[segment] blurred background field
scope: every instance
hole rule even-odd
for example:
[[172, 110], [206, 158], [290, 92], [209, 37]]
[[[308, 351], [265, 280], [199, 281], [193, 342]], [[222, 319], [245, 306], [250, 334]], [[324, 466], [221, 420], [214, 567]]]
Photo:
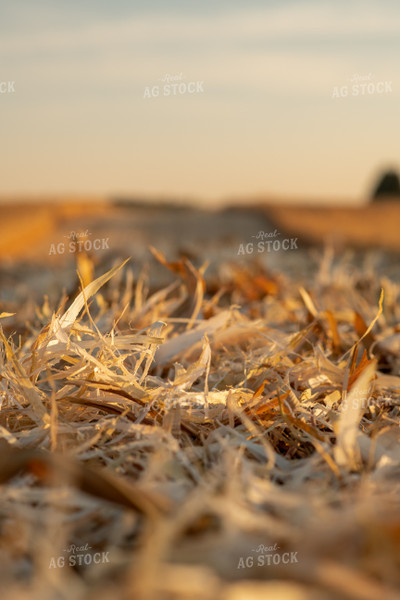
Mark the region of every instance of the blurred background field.
[[[38, 301], [46, 292], [53, 300], [63, 285], [70, 292], [76, 284], [76, 260], [79, 247], [75, 242], [75, 252], [68, 249], [71, 234], [81, 236], [83, 251], [85, 239], [89, 244], [89, 255], [98, 267], [110, 265], [113, 259], [131, 256], [134, 271], [137, 276], [146, 262], [150, 261], [153, 268], [151, 272], [152, 283], [160, 285], [166, 278], [149, 251], [149, 245], [155, 246], [173, 260], [185, 255], [199, 261], [206, 259], [210, 261], [209, 274], [219, 260], [238, 261], [256, 259], [272, 270], [276, 269], [303, 278], [315, 268], [315, 253], [329, 246], [337, 256], [349, 255], [358, 264], [369, 256], [379, 275], [386, 275], [397, 280], [400, 276], [397, 259], [400, 248], [398, 225], [400, 221], [400, 204], [394, 199], [359, 206], [339, 207], [332, 205], [301, 205], [297, 203], [263, 203], [258, 200], [213, 210], [195, 205], [177, 203], [98, 199], [94, 198], [82, 199], [72, 197], [51, 199], [41, 202], [14, 200], [1, 204], [0, 237], [0, 257], [2, 280], [0, 299], [8, 303], [12, 298], [27, 299], [31, 294]], [[281, 239], [287, 237], [296, 239], [297, 250], [258, 252], [256, 245], [258, 232], [272, 233], [276, 230]], [[253, 256], [243, 253], [247, 243], [254, 243]], [[89, 241], [102, 240], [97, 251]], [[64, 250], [56, 249], [64, 243]]]

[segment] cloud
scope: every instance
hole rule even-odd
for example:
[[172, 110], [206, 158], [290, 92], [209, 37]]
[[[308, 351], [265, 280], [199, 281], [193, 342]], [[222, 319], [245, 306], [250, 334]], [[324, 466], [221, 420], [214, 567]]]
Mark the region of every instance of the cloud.
[[[1, 53], [18, 53], [68, 50], [74, 52], [86, 49], [96, 49], [112, 45], [138, 47], [176, 47], [183, 43], [187, 52], [201, 48], [208, 53], [213, 48], [235, 47], [260, 43], [286, 42], [310, 43], [317, 41], [341, 40], [346, 39], [355, 41], [370, 36], [386, 38], [400, 33], [400, 11], [383, 10], [383, 4], [367, 2], [337, 3], [300, 2], [294, 5], [278, 5], [267, 8], [247, 8], [226, 13], [195, 15], [171, 15], [162, 11], [135, 14], [122, 18], [109, 20], [103, 16], [97, 20], [80, 24], [79, 12], [76, 13], [76, 21], [72, 27], [70, 9], [66, 7], [60, 17], [58, 26], [46, 26], [46, 20], [33, 31], [25, 25], [24, 30], [7, 31], [7, 20], [3, 21]], [[62, 25], [64, 12], [69, 15], [68, 26]]]
[[[60, 13], [57, 26], [49, 28], [44, 19], [36, 18], [35, 29], [26, 26], [12, 33], [5, 31], [1, 36], [0, 58], [13, 66], [13, 77], [30, 86], [41, 85], [43, 89], [81, 86], [81, 91], [96, 94], [101, 86], [117, 93], [126, 88], [139, 90], [157, 83], [157, 79], [166, 73], [183, 72], [186, 80], [197, 79], [204, 80], [209, 93], [231, 95], [233, 101], [240, 100], [242, 94], [296, 95], [312, 97], [327, 97], [334, 85], [343, 85], [352, 74], [363, 69], [367, 72], [375, 71], [378, 78], [394, 79], [398, 53], [387, 53], [382, 61], [382, 50], [371, 44], [362, 54], [349, 49], [343, 40], [355, 44], [372, 36], [384, 38], [400, 31], [400, 11], [388, 12], [378, 3], [334, 3], [301, 2], [294, 5], [278, 4], [268, 8], [248, 8], [227, 13], [173, 16], [162, 12], [133, 14], [108, 20], [103, 15], [96, 20], [79, 22], [79, 12], [66, 8]], [[71, 25], [72, 13], [77, 23]], [[64, 12], [69, 15], [67, 20], [62, 18]]]

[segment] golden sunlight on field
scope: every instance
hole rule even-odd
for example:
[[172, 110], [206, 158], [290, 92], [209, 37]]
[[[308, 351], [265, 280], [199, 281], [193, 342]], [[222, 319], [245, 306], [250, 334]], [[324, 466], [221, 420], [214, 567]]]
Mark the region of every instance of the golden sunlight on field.
[[[353, 262], [336, 248], [309, 245], [309, 239], [324, 240], [330, 231], [340, 231], [355, 244], [369, 244], [380, 212], [393, 232], [396, 205], [326, 212], [319, 209], [264, 207], [216, 212], [170, 207], [78, 203], [6, 208], [0, 229], [3, 238], [0, 255], [0, 579], [1, 597], [7, 600], [111, 600], [257, 600], [271, 597], [277, 600], [398, 600], [400, 585], [399, 417], [400, 397], [400, 289], [395, 252], [374, 252], [358, 250]], [[253, 248], [252, 238], [273, 232], [297, 237], [290, 251], [238, 254], [238, 248]], [[88, 244], [88, 250], [76, 251], [79, 240]]]
[[0, 205], [0, 257], [11, 258], [29, 259], [37, 254], [43, 248], [43, 244], [50, 240], [64, 227], [68, 227], [68, 222], [74, 219], [94, 214], [105, 216], [111, 208], [106, 201], [95, 201], [91, 202], [67, 199], [63, 201], [28, 202], [8, 202]]
[[333, 242], [340, 245], [349, 245], [361, 248], [376, 247], [382, 247], [388, 250], [400, 250], [400, 202], [388, 200], [369, 204], [361, 207], [328, 207], [301, 206], [293, 204], [281, 205], [268, 205], [267, 213], [282, 229], [295, 234], [301, 238], [316, 243]]

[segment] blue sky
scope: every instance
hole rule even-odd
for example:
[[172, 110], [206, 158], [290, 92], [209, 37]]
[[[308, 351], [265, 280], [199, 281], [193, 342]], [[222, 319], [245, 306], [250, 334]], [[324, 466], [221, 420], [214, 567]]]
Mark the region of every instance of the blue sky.
[[[210, 2], [141, 2], [88, 0], [80, 2], [18, 0], [0, 4], [0, 81], [15, 81], [15, 94], [0, 94], [0, 126], [2, 132], [0, 194], [78, 193], [134, 194], [205, 198], [210, 201], [237, 196], [264, 196], [307, 199], [355, 199], [363, 197], [379, 167], [400, 165], [400, 130], [399, 107], [400, 5], [389, 1], [343, 2], [256, 2], [232, 1]], [[159, 84], [164, 75], [182, 75], [182, 82], [201, 81], [205, 92], [144, 99], [145, 89]], [[350, 86], [353, 75], [390, 83], [387, 93], [331, 98], [335, 87]]]

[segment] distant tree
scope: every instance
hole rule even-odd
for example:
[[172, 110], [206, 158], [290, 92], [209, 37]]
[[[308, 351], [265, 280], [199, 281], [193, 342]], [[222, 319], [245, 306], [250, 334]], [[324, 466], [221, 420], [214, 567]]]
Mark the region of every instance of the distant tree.
[[375, 189], [372, 195], [372, 201], [377, 201], [382, 200], [386, 198], [400, 198], [400, 180], [398, 175], [395, 171], [391, 170], [386, 172], [381, 176]]

